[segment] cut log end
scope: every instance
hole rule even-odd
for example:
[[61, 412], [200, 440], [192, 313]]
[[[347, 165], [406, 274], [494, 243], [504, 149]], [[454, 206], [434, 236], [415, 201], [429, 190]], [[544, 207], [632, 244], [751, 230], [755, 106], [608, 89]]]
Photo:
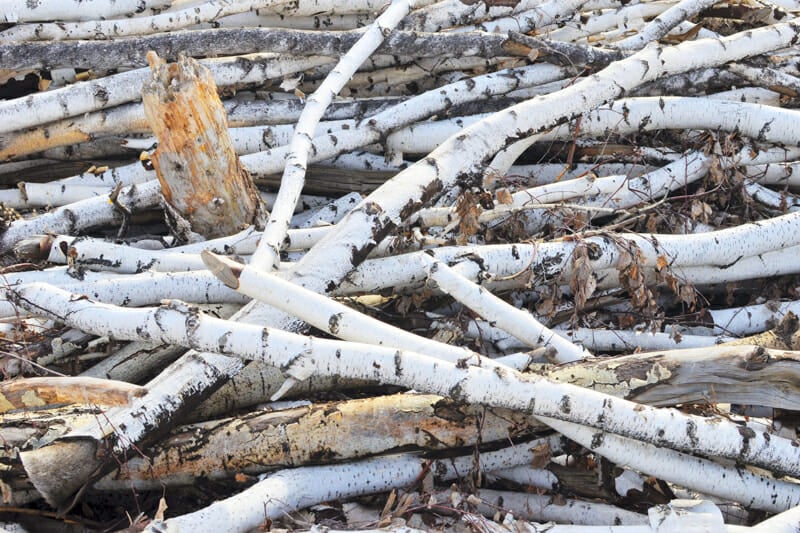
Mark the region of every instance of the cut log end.
[[[89, 439], [62, 441], [34, 450], [20, 453], [20, 459], [31, 482], [49, 504], [63, 512], [67, 512], [72, 506], [87, 485], [86, 479], [91, 483], [102, 469], [104, 461], [98, 458], [97, 443]], [[53, 467], [60, 464], [60, 468]]]
[[203, 261], [212, 274], [222, 281], [227, 286], [235, 290], [239, 288], [239, 280], [243, 266], [229, 259], [215, 254], [207, 250], [201, 251], [201, 257]]

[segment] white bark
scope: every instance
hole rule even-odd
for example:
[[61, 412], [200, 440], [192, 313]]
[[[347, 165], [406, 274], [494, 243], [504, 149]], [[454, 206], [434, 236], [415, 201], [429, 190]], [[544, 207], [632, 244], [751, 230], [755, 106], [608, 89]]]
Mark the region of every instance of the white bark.
[[[545, 129], [582, 112], [587, 108], [618, 96], [624, 91], [665, 75], [722, 63], [785, 46], [796, 37], [797, 26], [792, 22], [716, 40], [700, 40], [666, 48], [650, 47], [624, 60], [615, 63], [593, 76], [559, 92], [516, 105], [472, 126], [450, 139], [429, 156], [396, 176], [369, 196], [340, 223], [337, 228], [297, 263], [292, 276], [294, 281], [318, 292], [331, 290], [339, 284], [346, 273], [367, 254], [376, 241], [425, 203], [467, 176], [479, 172], [480, 161], [491, 156], [509, 140]], [[462, 157], [466, 152], [473, 155], [466, 160]]]
[[[184, 531], [215, 533], [219, 531], [248, 531], [259, 526], [265, 518], [277, 518], [289, 512], [307, 507], [321, 502], [380, 492], [409, 485], [415, 481], [425, 466], [424, 460], [410, 456], [387, 456], [349, 464], [299, 468], [276, 473], [237, 495], [214, 503], [210, 506], [195, 512], [151, 524], [145, 531], [152, 533], [178, 533]], [[530, 452], [523, 447], [480, 455], [482, 469], [489, 469], [522, 462], [531, 458]], [[431, 469], [441, 480], [453, 479], [473, 467], [473, 456], [464, 456], [435, 462]]]
[[761, 522], [752, 528], [754, 533], [790, 533], [797, 530], [800, 520], [800, 505], [792, 508]]
[[[737, 131], [757, 141], [793, 145], [792, 129], [800, 114], [796, 110], [703, 97], [642, 97], [618, 99], [606, 106], [584, 113], [581, 120], [580, 136], [601, 137], [612, 132], [622, 135], [633, 133], [663, 129], [685, 129]], [[448, 138], [485, 119], [489, 115], [475, 115], [450, 120], [418, 124], [393, 133], [387, 139], [387, 148], [396, 153], [427, 153], [437, 148]], [[545, 133], [535, 136], [535, 142], [543, 143], [555, 140], [571, 139], [575, 133], [569, 125], [560, 125]]]
[[131, 18], [120, 20], [101, 20], [99, 14], [93, 14], [98, 20], [79, 22], [53, 22], [34, 25], [18, 25], [7, 30], [0, 34], [6, 41], [81, 39], [110, 39], [129, 36], [179, 30], [193, 25], [209, 22], [234, 14], [269, 6], [272, 2], [268, 0], [262, 0], [254, 2], [239, 0], [209, 0], [201, 4], [178, 10], [172, 10], [156, 15]]
[[[29, 219], [15, 220], [0, 236], [0, 250], [7, 251], [22, 239], [49, 232], [68, 234], [76, 234], [81, 230], [94, 225], [111, 224], [120, 224], [123, 214], [111, 200], [111, 194], [82, 200]], [[117, 202], [131, 211], [142, 210], [158, 206], [161, 198], [160, 184], [155, 180], [142, 185], [135, 185], [122, 188], [117, 197]]]
[[643, 19], [655, 17], [662, 13], [670, 7], [677, 4], [677, 0], [664, 0], [651, 2], [640, 2], [607, 12], [602, 12], [583, 21], [555, 29], [548, 33], [548, 39], [567, 42], [574, 41], [580, 42], [591, 36], [614, 30], [618, 28], [627, 30], [641, 28], [644, 24]]
[[797, 505], [800, 500], [800, 485], [787, 481], [782, 481], [755, 474], [741, 467], [724, 466], [716, 462], [625, 438], [616, 435], [566, 422], [547, 418], [540, 419], [574, 441], [614, 462], [670, 482], [711, 495], [741, 503], [753, 508], [774, 512], [781, 512]]
[[446, 264], [422, 253], [420, 256], [428, 270], [429, 279], [435, 282], [443, 291], [494, 324], [510, 333], [531, 347], [543, 346], [556, 348], [555, 360], [561, 364], [592, 357], [591, 353], [560, 336], [545, 326], [530, 314], [514, 307], [452, 270]]
[[[800, 316], [800, 301], [795, 300], [786, 302], [774, 302], [726, 309], [706, 310], [713, 320], [715, 333], [744, 336], [764, 331], [774, 324], [778, 323], [787, 313], [792, 312]], [[793, 251], [788, 255], [796, 255]]]
[[[509, 69], [453, 83], [421, 94], [368, 118], [364, 128], [339, 132], [335, 135], [325, 135], [313, 138], [311, 162], [324, 160], [378, 141], [385, 135], [392, 131], [460, 104], [502, 94], [518, 88], [542, 83], [567, 76], [570, 70], [550, 65], [533, 65], [519, 69]], [[282, 171], [288, 148], [282, 147], [277, 149], [249, 155], [242, 158], [242, 162], [255, 176]]]
[[[479, 355], [464, 348], [449, 345], [422, 337], [372, 318], [333, 300], [283, 280], [250, 264], [246, 266], [204, 251], [202, 257], [208, 268], [230, 288], [296, 316], [321, 330], [344, 340], [389, 347], [408, 349], [452, 362], [479, 360]], [[484, 360], [484, 365], [493, 363]]]
[[598, 526], [611, 524], [620, 525], [643, 525], [649, 522], [647, 515], [638, 513], [603, 503], [584, 501], [574, 499], [560, 500], [556, 501], [552, 496], [481, 489], [476, 494], [485, 503], [478, 506], [478, 512], [492, 517], [498, 509], [510, 511], [516, 519], [529, 520], [539, 522], [553, 522], [561, 524], [572, 524], [588, 526]]
[[496, 18], [485, 24], [478, 24], [461, 28], [455, 31], [471, 31], [475, 30], [498, 33], [506, 33], [510, 31], [526, 32], [570, 19], [588, 0], [550, 0], [541, 3], [531, 9], [506, 17]]
[[[628, 247], [634, 245], [640, 254], [641, 267], [655, 267], [659, 257], [664, 257], [679, 274], [689, 267], [703, 267], [718, 273], [728, 269], [735, 263], [747, 260], [760, 261], [757, 256], [800, 244], [795, 227], [800, 224], [800, 214], [789, 214], [759, 222], [708, 233], [687, 235], [617, 234], [613, 239], [601, 237], [587, 237], [579, 243], [574, 241], [553, 241], [544, 243], [458, 247], [443, 247], [429, 251], [439, 260], [449, 262], [460, 261], [455, 270], [473, 280], [477, 280], [482, 273], [498, 278], [511, 277], [524, 284], [528, 279], [520, 279], [523, 272], [529, 271], [539, 279], [569, 279], [574, 273], [572, 260], [575, 249], [580, 245], [589, 246], [592, 252], [589, 264], [593, 273], [617, 268]], [[359, 290], [377, 292], [384, 288], [419, 286], [419, 281], [424, 274], [414, 253], [369, 261], [348, 275], [348, 279], [339, 288], [343, 291]], [[301, 262], [309, 259], [307, 254]]]
[[[142, 83], [149, 77], [149, 68], [140, 68], [99, 79], [80, 83], [51, 91], [37, 93], [26, 98], [15, 99], [0, 103], [0, 133], [10, 132], [85, 113], [111, 107], [140, 99]], [[331, 62], [331, 58], [312, 56], [308, 57], [278, 56], [274, 54], [255, 54], [243, 61], [239, 58], [225, 58], [201, 60], [202, 64], [210, 69], [218, 87], [278, 78]]]
[[119, 0], [115, 2], [110, 2], [103, 0], [74, 0], [70, 1], [54, 0], [41, 0], [33, 3], [27, 0], [9, 0], [3, 4], [4, 21], [9, 23], [40, 21], [46, 21], [55, 19], [64, 20], [79, 20], [92, 18], [130, 16], [149, 10], [159, 9], [171, 4], [171, 0]]
[[290, 220], [305, 183], [305, 175], [315, 130], [325, 111], [333, 99], [347, 83], [364, 60], [368, 57], [382, 44], [384, 39], [408, 13], [412, 7], [425, 2], [411, 0], [393, 0], [389, 7], [380, 15], [355, 44], [339, 61], [333, 71], [328, 75], [320, 86], [309, 98], [295, 127], [274, 208], [271, 212], [261, 239], [251, 261], [255, 268], [270, 270], [276, 268], [280, 261], [280, 250], [288, 229]]
[[[487, 369], [442, 361], [415, 353], [306, 337], [268, 328], [210, 318], [176, 302], [160, 308], [126, 309], [72, 299], [69, 293], [43, 285], [30, 285], [16, 290], [13, 295], [24, 307], [46, 313], [82, 330], [122, 339], [143, 340], [182, 345], [261, 361], [283, 368], [290, 378], [301, 380], [312, 374], [378, 380], [452, 398], [459, 401], [525, 410], [535, 416], [551, 417], [593, 427], [642, 441], [710, 457], [722, 457], [793, 475], [800, 473], [800, 452], [789, 440], [742, 430], [722, 418], [706, 418], [683, 414], [676, 410], [652, 408], [573, 386], [523, 376], [515, 371], [498, 368]], [[135, 442], [140, 426], [138, 422], [132, 428], [131, 442]]]
[[[588, 328], [571, 328], [567, 329], [553, 328], [552, 332], [579, 346], [595, 352], [615, 352], [632, 351], [638, 348], [644, 351], [650, 351], [705, 347], [712, 346], [733, 339], [733, 337], [690, 335], [681, 334], [679, 337], [669, 333], [632, 330]], [[465, 334], [471, 338], [484, 340], [493, 344], [502, 351], [523, 349], [527, 345], [499, 328], [486, 321], [471, 320], [467, 323]]]
[[617, 48], [623, 50], [639, 50], [650, 42], [657, 41], [668, 33], [674, 27], [705, 9], [715, 4], [717, 0], [682, 0], [662, 13], [650, 22], [635, 35], [614, 43]]

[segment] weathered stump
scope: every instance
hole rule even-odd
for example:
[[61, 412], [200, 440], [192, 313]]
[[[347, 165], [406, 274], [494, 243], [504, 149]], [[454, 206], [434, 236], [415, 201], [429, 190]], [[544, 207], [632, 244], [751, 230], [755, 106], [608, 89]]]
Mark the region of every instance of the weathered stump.
[[188, 239], [193, 232], [208, 238], [230, 235], [254, 223], [259, 223], [263, 215], [259, 194], [248, 172], [241, 164], [232, 146], [227, 127], [227, 118], [210, 71], [191, 58], [181, 57], [177, 63], [166, 64], [154, 51], [147, 55], [152, 71], [152, 78], [143, 85], [142, 96], [146, 116], [158, 140], [158, 146], [151, 159], [162, 187], [170, 222], [178, 235]]

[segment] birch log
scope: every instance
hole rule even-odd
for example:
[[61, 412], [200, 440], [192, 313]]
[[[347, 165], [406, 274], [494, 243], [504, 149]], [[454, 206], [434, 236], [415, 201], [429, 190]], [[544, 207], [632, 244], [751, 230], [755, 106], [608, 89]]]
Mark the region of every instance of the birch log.
[[[635, 439], [709, 456], [725, 457], [781, 472], [800, 473], [800, 454], [790, 441], [753, 432], [744, 432], [724, 420], [685, 415], [677, 411], [646, 407], [599, 393], [542, 379], [529, 379], [512, 370], [483, 368], [446, 362], [415, 353], [349, 343], [360, 356], [348, 353], [347, 345], [339, 342], [313, 339], [272, 329], [207, 317], [176, 301], [162, 308], [137, 310], [118, 308], [86, 301], [70, 301], [69, 293], [42, 285], [33, 285], [15, 290], [16, 298], [27, 308], [45, 312], [84, 330], [107, 333], [118, 338], [138, 339], [142, 338], [261, 360], [283, 368], [290, 377], [301, 380], [315, 373], [373, 379], [492, 406], [524, 409], [534, 415], [547, 416], [595, 427]], [[46, 468], [41, 458], [52, 445], [37, 451], [30, 459], [35, 471], [28, 470], [35, 485], [42, 490], [36, 479]], [[138, 423], [130, 429], [132, 439], [141, 437], [143, 428]], [[72, 483], [84, 481], [78, 475]]]

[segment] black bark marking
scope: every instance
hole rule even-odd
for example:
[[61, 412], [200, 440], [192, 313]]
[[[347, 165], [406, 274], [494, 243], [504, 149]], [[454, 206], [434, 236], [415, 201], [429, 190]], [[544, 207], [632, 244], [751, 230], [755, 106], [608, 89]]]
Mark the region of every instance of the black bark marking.
[[601, 447], [604, 441], [604, 432], [596, 432], [592, 437], [590, 447], [593, 451], [598, 448]]
[[403, 372], [402, 357], [401, 352], [397, 351], [394, 356], [394, 369], [396, 377], [403, 377]]
[[563, 395], [559, 403], [559, 408], [562, 413], [569, 414], [571, 411], [571, 398], [567, 395]]
[[699, 442], [697, 434], [697, 426], [695, 421], [690, 419], [686, 424], [686, 434], [692, 446], [696, 447]]
[[328, 324], [328, 328], [329, 332], [333, 335], [338, 335], [339, 332], [340, 322], [342, 318], [342, 313], [337, 313], [330, 316]]

